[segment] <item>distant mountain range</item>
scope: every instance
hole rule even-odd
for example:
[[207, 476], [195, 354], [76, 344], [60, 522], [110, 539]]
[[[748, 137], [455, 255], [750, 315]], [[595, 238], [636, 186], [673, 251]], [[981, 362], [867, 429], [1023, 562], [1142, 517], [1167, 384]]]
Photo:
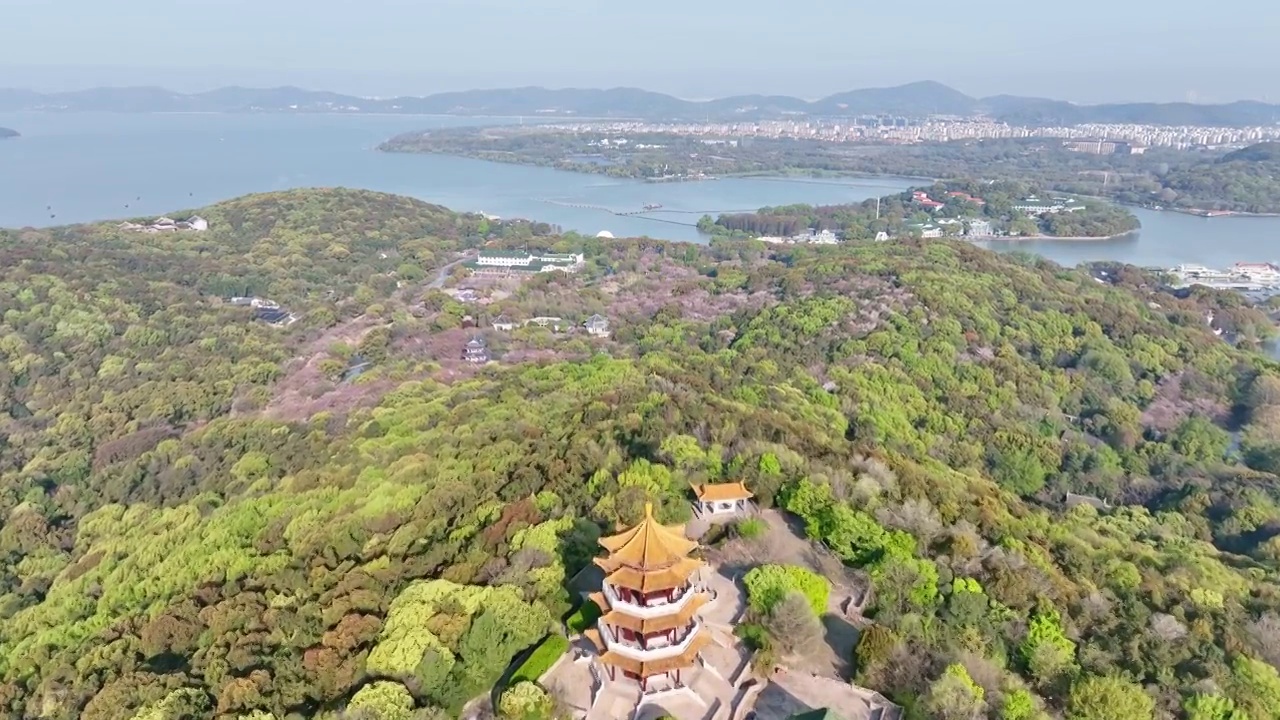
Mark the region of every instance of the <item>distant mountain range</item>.
[[710, 120], [877, 115], [917, 117], [928, 115], [985, 115], [1015, 124], [1046, 125], [1098, 122], [1228, 126], [1264, 125], [1280, 121], [1280, 105], [1249, 101], [1217, 105], [1182, 103], [1143, 103], [1080, 105], [1056, 100], [1010, 96], [975, 98], [939, 83], [927, 81], [893, 87], [855, 90], [812, 101], [785, 96], [745, 95], [705, 101], [687, 101], [668, 95], [631, 88], [554, 90], [537, 87], [441, 93], [423, 97], [367, 98], [289, 87], [262, 89], [230, 87], [189, 95], [153, 87], [101, 88], [44, 94], [28, 90], [0, 89], [0, 111], [197, 112], [323, 112], [514, 116]]

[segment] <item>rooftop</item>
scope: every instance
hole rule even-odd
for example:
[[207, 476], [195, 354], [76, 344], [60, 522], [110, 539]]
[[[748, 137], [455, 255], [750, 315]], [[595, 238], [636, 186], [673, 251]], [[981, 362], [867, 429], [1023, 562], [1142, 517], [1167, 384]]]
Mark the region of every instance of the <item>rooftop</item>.
[[705, 483], [701, 485], [693, 485], [693, 491], [698, 500], [706, 502], [716, 502], [749, 499], [755, 496], [747, 489], [742, 482], [730, 482], [728, 483]]
[[650, 661], [640, 661], [607, 649], [598, 631], [593, 629], [583, 633], [602, 653], [600, 658], [603, 663], [617, 667], [643, 678], [664, 674], [672, 670], [688, 668], [694, 664], [699, 652], [711, 642], [710, 633], [702, 632], [696, 633], [691, 639], [687, 648], [681, 654]]
[[686, 584], [691, 576], [704, 565], [703, 561], [692, 558], [685, 558], [664, 569], [645, 571], [625, 566], [619, 566], [617, 562], [610, 558], [596, 558], [594, 563], [609, 573], [604, 580], [611, 585], [628, 588], [643, 593], [656, 592], [682, 586]]
[[661, 524], [652, 516], [652, 503], [646, 503], [644, 519], [630, 530], [599, 539], [599, 544], [609, 552], [610, 556], [602, 566], [608, 571], [616, 570], [623, 566], [643, 570], [658, 570], [670, 568], [687, 559], [690, 552], [698, 547], [698, 543], [685, 537], [683, 525], [667, 526]]

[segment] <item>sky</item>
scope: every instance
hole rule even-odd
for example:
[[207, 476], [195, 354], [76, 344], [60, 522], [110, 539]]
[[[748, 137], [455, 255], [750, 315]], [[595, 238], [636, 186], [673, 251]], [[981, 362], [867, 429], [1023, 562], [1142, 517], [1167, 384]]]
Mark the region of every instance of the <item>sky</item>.
[[907, 3], [831, 0], [162, 0], [0, 0], [5, 39], [0, 44], [0, 86], [52, 91], [110, 85], [159, 85], [187, 92], [234, 84], [253, 86], [293, 85], [363, 95], [424, 95], [442, 91], [532, 85], [551, 87], [640, 87], [693, 99], [759, 92], [814, 98], [845, 90], [935, 79], [974, 96], [1012, 94], [1059, 98], [1078, 102], [1167, 101], [1223, 102], [1238, 99], [1280, 100], [1280, 56], [1271, 33], [1280, 26], [1280, 4], [1272, 0], [1217, 0], [1210, 5], [1188, 1], [1084, 0], [1056, 3], [1003, 0], [917, 0]]

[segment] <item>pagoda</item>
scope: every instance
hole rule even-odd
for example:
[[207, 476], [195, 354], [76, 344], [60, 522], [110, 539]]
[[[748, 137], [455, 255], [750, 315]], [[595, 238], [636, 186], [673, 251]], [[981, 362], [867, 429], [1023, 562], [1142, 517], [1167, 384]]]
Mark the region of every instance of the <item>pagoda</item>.
[[603, 612], [595, 628], [584, 633], [600, 653], [599, 659], [612, 681], [624, 678], [638, 682], [643, 692], [683, 686], [681, 673], [692, 669], [702, 648], [710, 641], [710, 634], [698, 617], [699, 611], [711, 598], [701, 587], [697, 576], [705, 562], [688, 556], [699, 544], [685, 536], [683, 525], [665, 526], [654, 519], [651, 504], [646, 504], [644, 518], [634, 527], [598, 541], [608, 554], [593, 560], [605, 573], [602, 590], [589, 596]]

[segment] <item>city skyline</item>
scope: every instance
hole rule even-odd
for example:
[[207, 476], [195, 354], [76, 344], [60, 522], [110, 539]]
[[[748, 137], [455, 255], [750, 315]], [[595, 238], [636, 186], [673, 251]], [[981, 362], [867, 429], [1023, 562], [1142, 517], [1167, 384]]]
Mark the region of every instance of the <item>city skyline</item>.
[[931, 78], [975, 96], [1010, 94], [1095, 103], [1138, 101], [1226, 102], [1239, 99], [1280, 100], [1280, 58], [1271, 53], [1266, 29], [1280, 22], [1280, 9], [1259, 0], [1223, 0], [1206, 14], [1163, 13], [1097, 0], [1080, 0], [1069, 8], [1036, 8], [1006, 0], [988, 0], [975, 12], [959, 13], [944, 0], [922, 0], [909, 6], [833, 4], [824, 0], [797, 0], [783, 6], [746, 0], [707, 0], [694, 4], [665, 0], [629, 5], [577, 0], [547, 0], [534, 11], [515, 0], [443, 0], [424, 5], [395, 0], [371, 0], [358, 4], [282, 0], [272, 3], [140, 0], [108, 5], [81, 0], [67, 0], [54, 6], [35, 0], [16, 0], [6, 19], [11, 38], [0, 50], [0, 85], [50, 91], [101, 86], [157, 85], [188, 93], [228, 85], [271, 86], [292, 85], [367, 96], [422, 95], [455, 90], [514, 87], [639, 87], [690, 99], [757, 93], [814, 98], [854, 88], [891, 86]]

